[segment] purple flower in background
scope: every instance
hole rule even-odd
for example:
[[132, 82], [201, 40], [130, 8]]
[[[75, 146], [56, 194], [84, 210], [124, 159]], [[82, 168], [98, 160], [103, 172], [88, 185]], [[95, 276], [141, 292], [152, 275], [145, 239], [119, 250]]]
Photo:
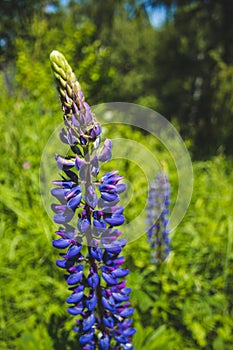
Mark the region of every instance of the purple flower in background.
[[60, 225], [56, 233], [60, 238], [53, 240], [53, 246], [63, 251], [57, 261], [57, 266], [66, 271], [65, 280], [71, 293], [66, 300], [69, 314], [76, 316], [76, 325], [74, 329], [79, 335], [79, 341], [83, 350], [99, 349], [106, 350], [134, 349], [132, 342], [132, 337], [135, 331], [131, 324], [131, 319], [134, 309], [130, 307], [129, 296], [131, 289], [126, 287], [126, 280], [129, 270], [122, 267], [125, 258], [121, 255], [123, 247], [127, 244], [125, 239], [120, 237], [123, 233], [117, 229], [124, 221], [123, 208], [119, 204], [119, 194], [125, 190], [125, 184], [121, 183], [122, 178], [115, 169], [99, 178], [100, 162], [110, 161], [112, 144], [110, 140], [105, 139], [102, 149], [100, 146], [101, 127], [85, 101], [79, 84], [64, 56], [56, 51], [52, 51], [50, 58], [62, 104], [65, 126], [60, 133], [60, 140], [70, 146], [73, 155], [65, 156], [55, 154], [57, 166], [62, 172], [60, 179], [53, 181], [55, 187], [50, 191], [57, 201], [52, 207], [55, 223]]
[[166, 260], [168, 256], [170, 251], [170, 247], [169, 228], [168, 229], [169, 221], [168, 217], [170, 213], [169, 209], [170, 203], [170, 187], [169, 182], [167, 176], [164, 172], [159, 172], [156, 177], [154, 182], [152, 182], [150, 186], [148, 199], [147, 204], [147, 225], [148, 241], [151, 247], [152, 261], [156, 263], [160, 263]]

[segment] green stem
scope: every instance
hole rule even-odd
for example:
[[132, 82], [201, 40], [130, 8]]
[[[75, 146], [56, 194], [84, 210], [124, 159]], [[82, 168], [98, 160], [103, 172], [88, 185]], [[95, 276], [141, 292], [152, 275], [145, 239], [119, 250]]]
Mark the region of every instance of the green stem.
[[[87, 196], [89, 186], [92, 185], [91, 171], [90, 164], [90, 160], [89, 147], [88, 146], [84, 147], [83, 146], [84, 153], [84, 157], [85, 161], [87, 164], [87, 170], [86, 177], [85, 190]], [[91, 254], [91, 242], [92, 238], [91, 229], [86, 233], [86, 237], [88, 248], [88, 257], [90, 265], [93, 269], [95, 273], [97, 273], [99, 277], [99, 265]], [[97, 305], [98, 311], [101, 321], [103, 320], [104, 314], [104, 310], [105, 310], [102, 304], [102, 289], [100, 284], [101, 278], [100, 279], [99, 283], [96, 288]], [[88, 219], [90, 223], [90, 228], [92, 224], [91, 217], [92, 219], [92, 208], [87, 204], [86, 203], [85, 208], [87, 215], [87, 219]], [[106, 328], [103, 324], [103, 322], [100, 323], [101, 330], [106, 332]]]

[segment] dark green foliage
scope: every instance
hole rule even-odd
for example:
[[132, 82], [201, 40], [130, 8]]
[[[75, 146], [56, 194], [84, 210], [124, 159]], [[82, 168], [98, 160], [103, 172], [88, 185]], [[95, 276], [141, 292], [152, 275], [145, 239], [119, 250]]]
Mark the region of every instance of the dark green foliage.
[[[9, 93], [14, 92], [16, 80], [23, 96], [30, 95], [43, 101], [48, 90], [47, 78], [49, 66], [47, 60], [49, 53], [54, 49], [64, 52], [71, 65], [80, 67], [78, 76], [91, 103], [122, 101], [138, 103], [153, 108], [177, 125], [182, 135], [190, 141], [195, 159], [204, 159], [221, 152], [232, 154], [233, 147], [232, 138], [232, 67], [233, 54], [232, 45], [233, 32], [231, 19], [233, 15], [233, 1], [204, 1], [200, 0], [190, 1], [108, 1], [107, 6], [105, 1], [67, 1], [65, 6], [57, 1], [42, 0], [37, 2], [29, 1], [3, 1], [0, 11], [2, 21], [0, 28], [0, 67], [4, 76], [5, 86]], [[153, 28], [149, 20], [148, 11], [156, 11], [159, 5], [167, 8], [167, 19], [163, 26], [157, 29]], [[40, 84], [39, 80], [45, 82]]]
[[217, 152], [222, 151], [232, 155], [232, 114], [230, 110], [232, 105], [232, 68], [233, 52], [231, 43], [233, 39], [233, 29], [231, 19], [233, 15], [233, 4], [232, 0], [205, 1], [201, 0], [189, 1], [148, 1], [153, 6], [162, 4], [173, 9], [172, 19], [161, 28], [155, 51], [156, 52], [154, 78], [155, 94], [162, 103], [160, 112], [169, 119], [178, 121], [182, 135], [192, 140], [192, 149], [196, 159], [205, 159]]

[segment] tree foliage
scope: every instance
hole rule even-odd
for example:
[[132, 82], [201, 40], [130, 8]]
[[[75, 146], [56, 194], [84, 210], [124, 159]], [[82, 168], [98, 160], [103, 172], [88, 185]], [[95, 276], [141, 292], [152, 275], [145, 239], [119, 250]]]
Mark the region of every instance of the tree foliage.
[[[233, 52], [232, 45], [233, 31], [231, 23], [233, 12], [233, 1], [205, 1], [201, 0], [189, 1], [108, 1], [107, 5], [102, 0], [93, 2], [88, 0], [60, 2], [56, 1], [41, 0], [36, 2], [28, 1], [3, 1], [0, 11], [1, 17], [0, 37], [1, 67], [4, 74], [6, 87], [10, 93], [15, 88], [14, 81], [19, 82], [21, 73], [23, 89], [31, 82], [33, 70], [28, 69], [30, 60], [37, 66], [39, 78], [42, 73], [41, 68], [47, 65], [46, 56], [54, 47], [66, 53], [71, 64], [79, 60], [80, 80], [86, 83], [86, 88], [93, 103], [104, 101], [125, 101], [139, 103], [155, 109], [177, 125], [182, 135], [189, 140], [195, 158], [206, 158], [220, 152], [232, 153], [233, 147], [231, 140], [232, 97], [232, 66]], [[167, 19], [162, 27], [155, 29], [150, 22], [148, 13], [160, 7], [167, 8]], [[22, 91], [20, 83], [18, 87]]]
[[[162, 101], [162, 113], [169, 118], [174, 118], [178, 120], [182, 134], [192, 139], [194, 156], [198, 158], [205, 158], [219, 151], [232, 153], [232, 145], [230, 141], [230, 136], [232, 132], [231, 121], [232, 117], [229, 113], [232, 95], [232, 68], [233, 52], [231, 43], [233, 38], [233, 29], [231, 20], [233, 13], [233, 1], [209, 1], [197, 0], [195, 1], [151, 1], [151, 6], [162, 4], [169, 7], [173, 6], [173, 19], [166, 24], [162, 29], [156, 52], [156, 66], [159, 73], [154, 75], [155, 81], [155, 92]], [[224, 73], [220, 72], [224, 66]]]

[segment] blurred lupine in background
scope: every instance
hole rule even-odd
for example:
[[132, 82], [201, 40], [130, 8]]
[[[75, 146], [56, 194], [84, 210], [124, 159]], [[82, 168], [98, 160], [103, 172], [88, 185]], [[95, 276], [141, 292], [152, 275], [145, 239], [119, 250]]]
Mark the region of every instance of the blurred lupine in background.
[[134, 309], [130, 307], [129, 296], [131, 289], [126, 287], [126, 282], [123, 278], [130, 272], [120, 266], [124, 263], [124, 258], [121, 254], [123, 248], [126, 244], [126, 239], [118, 237], [123, 233], [116, 228], [124, 223], [123, 208], [117, 204], [119, 200], [119, 194], [125, 190], [125, 184], [119, 183], [123, 178], [116, 169], [107, 173], [99, 179], [100, 162], [108, 162], [111, 158], [111, 141], [107, 139], [100, 145], [101, 128], [91, 111], [90, 106], [86, 103], [80, 86], [71, 68], [62, 54], [57, 51], [53, 51], [50, 56], [52, 68], [55, 76], [64, 115], [64, 127], [60, 133], [60, 140], [69, 146], [70, 151], [69, 156], [55, 155], [57, 166], [62, 172], [61, 179], [52, 182], [56, 187], [51, 190], [52, 195], [58, 200], [60, 204], [52, 204], [52, 208], [55, 213], [54, 218], [55, 223], [61, 225], [56, 233], [61, 238], [53, 240], [53, 247], [65, 250], [57, 261], [57, 266], [67, 271], [65, 277], [71, 294], [66, 300], [69, 305], [68, 312], [77, 317], [74, 329], [79, 335], [79, 341], [83, 350], [99, 349], [106, 350], [134, 349], [131, 339], [136, 330], [131, 327], [131, 319]]
[[151, 182], [150, 186], [148, 199], [147, 204], [147, 225], [148, 241], [151, 247], [151, 261], [157, 263], [161, 263], [166, 260], [168, 256], [170, 251], [169, 224], [169, 219], [168, 219], [170, 211], [169, 212], [170, 200], [170, 186], [167, 175], [164, 171], [160, 171], [155, 177], [155, 181]]

